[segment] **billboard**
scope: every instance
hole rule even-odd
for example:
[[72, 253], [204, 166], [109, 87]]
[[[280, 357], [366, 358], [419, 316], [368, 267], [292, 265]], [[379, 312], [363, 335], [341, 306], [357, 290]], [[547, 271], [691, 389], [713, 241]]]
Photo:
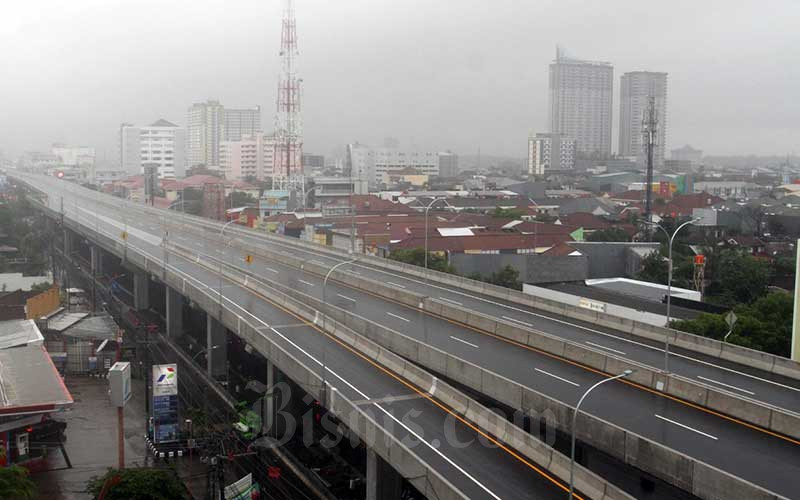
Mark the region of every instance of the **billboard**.
[[176, 364], [152, 365], [152, 401], [151, 410], [153, 439], [153, 443], [163, 443], [177, 441], [179, 436], [178, 393], [178, 377]]

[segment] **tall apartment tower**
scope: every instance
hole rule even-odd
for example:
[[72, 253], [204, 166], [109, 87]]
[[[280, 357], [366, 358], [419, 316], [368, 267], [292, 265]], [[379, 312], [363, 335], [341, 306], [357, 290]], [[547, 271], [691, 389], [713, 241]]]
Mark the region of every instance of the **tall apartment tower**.
[[252, 108], [236, 109], [225, 108], [224, 113], [223, 136], [223, 141], [240, 141], [242, 137], [254, 135], [262, 131], [261, 124], [261, 109], [259, 105]]
[[224, 108], [218, 101], [210, 100], [202, 103], [195, 103], [188, 109], [187, 120], [188, 137], [187, 144], [189, 164], [190, 168], [197, 165], [214, 166], [219, 166], [219, 146], [223, 136], [224, 120]]
[[611, 150], [613, 84], [613, 66], [606, 62], [583, 61], [567, 57], [558, 47], [556, 57], [549, 67], [549, 115], [550, 133], [559, 134], [576, 140], [576, 148], [580, 153], [610, 156]]
[[620, 156], [636, 157], [639, 164], [644, 165], [646, 158], [644, 147], [642, 131], [642, 121], [648, 106], [648, 100], [650, 96], [654, 96], [658, 123], [656, 138], [656, 144], [653, 157], [655, 166], [663, 165], [665, 146], [667, 118], [666, 112], [667, 98], [667, 73], [638, 71], [625, 73], [621, 76], [620, 95], [620, 111], [619, 152]]

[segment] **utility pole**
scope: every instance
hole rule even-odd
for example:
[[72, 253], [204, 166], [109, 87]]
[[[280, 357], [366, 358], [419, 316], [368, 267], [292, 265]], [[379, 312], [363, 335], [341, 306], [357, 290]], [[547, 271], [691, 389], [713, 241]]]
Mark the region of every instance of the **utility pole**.
[[645, 209], [644, 218], [647, 225], [648, 236], [652, 237], [652, 231], [649, 225], [652, 221], [652, 194], [653, 172], [653, 158], [657, 137], [658, 121], [657, 112], [655, 106], [655, 98], [652, 94], [648, 99], [648, 108], [642, 120], [642, 126], [643, 142], [645, 146], [647, 158], [647, 163], [645, 193]]

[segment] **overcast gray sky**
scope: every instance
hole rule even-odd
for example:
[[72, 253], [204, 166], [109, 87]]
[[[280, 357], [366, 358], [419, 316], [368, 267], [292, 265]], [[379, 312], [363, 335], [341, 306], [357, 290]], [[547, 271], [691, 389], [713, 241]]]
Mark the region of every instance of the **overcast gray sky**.
[[[800, 0], [725, 1], [427, 0], [295, 0], [300, 53], [299, 70], [304, 81], [303, 114], [306, 151], [326, 154], [347, 142], [381, 143], [384, 136], [398, 137], [403, 145], [460, 152], [525, 156], [527, 134], [546, 128], [548, 67], [558, 42], [579, 58], [612, 61], [615, 69], [615, 141], [619, 78], [625, 71], [648, 70], [669, 72], [668, 149], [689, 143], [711, 154], [781, 154], [800, 150]], [[96, 146], [100, 157], [115, 158], [115, 131], [122, 120], [144, 125], [162, 117], [183, 125], [188, 104], [211, 97], [233, 107], [262, 104], [264, 124], [273, 125], [282, 0], [70, 0], [10, 0], [4, 1], [0, 32], [0, 149], [14, 155], [28, 149], [45, 149], [54, 141]]]

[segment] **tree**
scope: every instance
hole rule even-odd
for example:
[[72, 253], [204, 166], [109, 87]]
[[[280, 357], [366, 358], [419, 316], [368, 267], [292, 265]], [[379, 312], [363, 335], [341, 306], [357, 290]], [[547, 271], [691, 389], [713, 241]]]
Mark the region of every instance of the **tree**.
[[234, 208], [248, 206], [254, 206], [257, 204], [257, 200], [251, 195], [247, 193], [239, 191], [232, 191], [226, 198], [225, 205]]
[[589, 234], [586, 239], [587, 241], [598, 242], [629, 242], [631, 239], [629, 234], [621, 228], [615, 227], [609, 227], [611, 228], [595, 231]]
[[707, 258], [706, 274], [710, 279], [706, 291], [706, 296], [713, 302], [732, 307], [738, 304], [749, 304], [766, 294], [771, 274], [770, 266], [766, 261], [755, 258], [740, 251], [731, 249], [725, 249], [718, 252], [713, 252]]
[[99, 499], [101, 492], [105, 489], [104, 500], [127, 500], [131, 499], [144, 500], [180, 500], [189, 498], [186, 488], [173, 471], [166, 469], [138, 468], [111, 469], [103, 476], [91, 478], [87, 486], [87, 492], [92, 495], [95, 500]]
[[519, 279], [519, 271], [510, 265], [507, 265], [497, 272], [492, 273], [488, 281], [489, 282], [496, 285], [517, 290], [522, 290], [522, 283]]
[[515, 208], [504, 208], [497, 206], [491, 214], [493, 217], [502, 218], [508, 218], [518, 220], [522, 218], [525, 214], [524, 210], [520, 210]]
[[[738, 318], [728, 342], [780, 356], [789, 357], [792, 328], [793, 299], [791, 294], [780, 292], [769, 294], [748, 305], [739, 305], [733, 309]], [[697, 319], [672, 322], [672, 326], [677, 329], [713, 339], [722, 340], [729, 329], [723, 315], [711, 314], [702, 314]]]
[[[424, 248], [414, 248], [412, 249], [397, 249], [390, 252], [389, 257], [390, 259], [422, 267], [425, 265], [425, 252]], [[437, 253], [428, 252], [428, 268], [433, 270], [455, 274], [455, 269], [448, 262], [446, 257]]]
[[37, 283], [32, 285], [30, 291], [36, 293], [41, 293], [45, 292], [51, 288], [52, 286], [53, 285], [49, 282], [40, 282], [42, 283]]
[[36, 485], [29, 477], [28, 469], [15, 465], [8, 467], [0, 467], [0, 499], [31, 499], [36, 497]]

